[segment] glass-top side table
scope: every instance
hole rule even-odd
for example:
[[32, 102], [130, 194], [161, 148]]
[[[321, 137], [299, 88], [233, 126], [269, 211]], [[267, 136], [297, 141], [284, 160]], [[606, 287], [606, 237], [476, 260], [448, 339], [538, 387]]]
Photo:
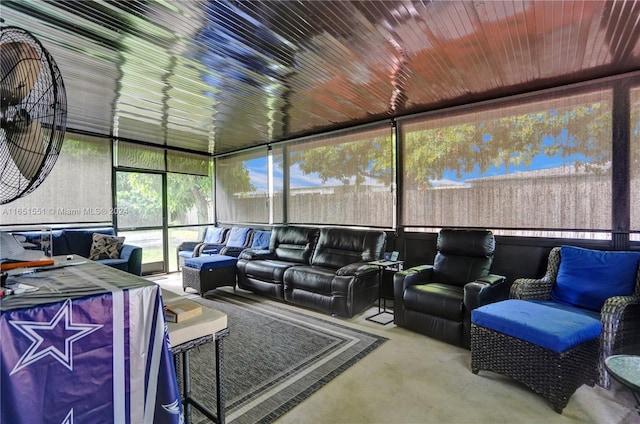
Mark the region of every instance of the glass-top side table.
[[640, 356], [636, 355], [614, 355], [605, 359], [605, 366], [614, 378], [631, 390], [636, 400], [636, 410], [640, 415]]

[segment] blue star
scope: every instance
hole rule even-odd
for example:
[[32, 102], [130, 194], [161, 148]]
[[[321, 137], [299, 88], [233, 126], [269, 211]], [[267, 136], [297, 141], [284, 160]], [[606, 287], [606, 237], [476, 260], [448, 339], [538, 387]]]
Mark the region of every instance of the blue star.
[[[10, 374], [12, 375], [20, 370], [46, 356], [51, 356], [73, 372], [73, 343], [104, 326], [103, 325], [74, 323], [72, 318], [72, 304], [69, 298], [52, 319], [48, 322], [18, 321], [10, 321], [10, 324], [27, 337], [32, 343], [20, 358]], [[62, 349], [56, 346], [56, 342], [61, 345]], [[65, 337], [66, 332], [70, 334]]]

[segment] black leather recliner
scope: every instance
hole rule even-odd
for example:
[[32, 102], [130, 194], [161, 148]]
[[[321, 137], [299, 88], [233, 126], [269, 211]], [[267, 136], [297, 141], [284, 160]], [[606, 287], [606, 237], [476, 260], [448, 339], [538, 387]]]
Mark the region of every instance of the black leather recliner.
[[468, 348], [470, 344], [470, 316], [472, 310], [482, 305], [508, 298], [508, 288], [504, 277], [490, 273], [495, 246], [495, 240], [492, 232], [487, 230], [442, 229], [437, 238], [437, 253], [433, 265], [419, 265], [394, 274], [394, 324], [452, 344]]

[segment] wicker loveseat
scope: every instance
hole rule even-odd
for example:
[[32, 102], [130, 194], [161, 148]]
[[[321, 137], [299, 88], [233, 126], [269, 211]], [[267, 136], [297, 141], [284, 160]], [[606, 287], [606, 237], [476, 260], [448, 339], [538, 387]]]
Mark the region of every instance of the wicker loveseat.
[[[635, 280], [635, 286], [630, 289], [628, 295], [617, 295], [607, 298], [598, 312], [602, 323], [602, 331], [599, 342], [599, 359], [598, 363], [599, 377], [598, 384], [605, 388], [610, 388], [610, 376], [604, 365], [604, 359], [614, 354], [640, 354], [640, 337], [638, 337], [638, 331], [640, 327], [640, 269], [636, 269]], [[553, 301], [553, 290], [557, 282], [561, 261], [561, 247], [555, 247], [550, 251], [546, 273], [541, 279], [516, 279], [511, 287], [510, 297], [514, 299], [548, 301]], [[640, 254], [640, 252], [627, 252]]]

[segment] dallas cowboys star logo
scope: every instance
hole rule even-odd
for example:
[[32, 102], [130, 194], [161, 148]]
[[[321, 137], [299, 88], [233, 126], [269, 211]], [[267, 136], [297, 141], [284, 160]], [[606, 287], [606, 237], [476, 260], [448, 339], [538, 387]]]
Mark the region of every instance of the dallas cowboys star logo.
[[169, 404], [162, 404], [162, 407], [169, 413], [173, 415], [177, 415], [180, 414], [179, 419], [179, 424], [183, 424], [184, 422], [184, 417], [180, 408], [181, 404], [181, 403], [180, 399], [176, 399], [176, 400]]
[[73, 372], [73, 343], [104, 326], [102, 325], [73, 323], [71, 299], [68, 299], [52, 319], [48, 322], [18, 321], [10, 321], [10, 324], [28, 338], [32, 343], [20, 358], [10, 374], [11, 375], [47, 356], [51, 356], [67, 368]]

